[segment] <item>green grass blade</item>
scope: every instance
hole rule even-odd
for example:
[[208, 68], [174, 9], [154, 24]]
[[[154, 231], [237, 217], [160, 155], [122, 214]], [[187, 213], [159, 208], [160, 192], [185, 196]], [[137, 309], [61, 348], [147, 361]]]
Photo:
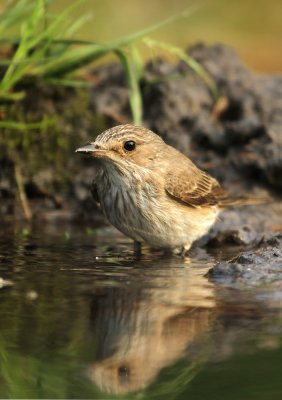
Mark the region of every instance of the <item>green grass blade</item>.
[[[84, 0], [78, 0], [68, 8], [45, 29], [41, 33], [37, 33], [39, 25], [43, 23], [45, 15], [45, 5], [44, 0], [37, 0], [35, 6], [31, 15], [23, 25], [21, 38], [16, 52], [0, 84], [0, 91], [4, 93], [8, 91], [30, 71], [31, 71], [34, 64], [39, 63], [43, 57], [42, 63], [46, 63], [46, 58], [44, 56], [51, 45], [53, 39], [54, 39], [55, 32], [59, 27], [63, 20], [64, 21], [68, 14]], [[20, 62], [25, 58], [30, 62], [24, 63]], [[29, 51], [33, 51], [32, 55], [29, 56]]]
[[114, 51], [115, 49], [99, 45], [89, 45], [91, 46], [70, 49], [59, 57], [48, 62], [33, 67], [31, 71], [31, 75], [35, 75], [40, 76], [44, 78], [54, 77], [58, 77], [71, 72], [81, 67], [86, 65], [91, 62], [105, 55], [110, 52]]
[[29, 13], [33, 10], [35, 5], [31, 3], [32, 4], [28, 4], [28, 0], [20, 0], [17, 2], [12, 2], [8, 8], [1, 14], [0, 15], [0, 32], [2, 31], [4, 32], [11, 26], [18, 23]]
[[93, 86], [93, 83], [82, 80], [74, 79], [64, 79], [48, 78], [50, 79], [46, 79], [46, 82], [57, 86], [59, 85], [68, 87], [81, 88], [88, 88], [88, 89]]
[[35, 31], [39, 23], [43, 16], [44, 12], [44, 0], [37, 0], [36, 4], [30, 17], [22, 27], [22, 38], [11, 62], [0, 84], [0, 91], [6, 91], [10, 89], [21, 77], [23, 73], [24, 67], [22, 66], [16, 67], [17, 62], [24, 58], [26, 58], [31, 47], [29, 42]]
[[186, 11], [168, 18], [153, 25], [127, 36], [101, 44], [95, 44], [97, 43], [90, 44], [86, 47], [75, 49], [69, 49], [62, 57], [39, 66], [36, 66], [32, 71], [32, 75], [39, 75], [46, 77], [57, 76], [71, 72], [83, 66], [104, 56], [109, 53], [119, 50], [123, 47], [128, 46], [140, 39], [146, 35], [179, 19], [188, 17], [193, 11], [194, 13], [196, 7], [192, 7]]
[[194, 59], [186, 53], [183, 49], [158, 41], [154, 40], [150, 38], [145, 38], [143, 41], [147, 46], [152, 47], [158, 47], [177, 56], [182, 60], [200, 77], [205, 81], [211, 92], [215, 100], [217, 100], [219, 96], [217, 87], [213, 79], [207, 71]]
[[116, 52], [124, 68], [126, 78], [128, 83], [129, 91], [129, 99], [133, 120], [134, 124], [138, 125], [142, 125], [142, 117], [143, 111], [142, 102], [142, 98], [139, 85], [139, 79], [138, 72], [134, 63], [131, 61], [129, 56], [125, 52], [121, 51]]
[[132, 59], [138, 79], [139, 81], [144, 75], [144, 64], [140, 54], [138, 50], [136, 45], [132, 44], [130, 46], [131, 55]]
[[[133, 106], [135, 119], [141, 121], [142, 117], [142, 113], [136, 111], [138, 107], [137, 84], [143, 73], [143, 66], [137, 51], [133, 44], [148, 34], [166, 25], [174, 22], [180, 18], [185, 18], [195, 11], [195, 6], [181, 13], [168, 18], [151, 26], [129, 35], [103, 44], [91, 43], [84, 41], [72, 41], [68, 39], [58, 40], [56, 39], [57, 32], [71, 11], [84, 0], [78, 0], [64, 11], [60, 16], [51, 21], [51, 23], [41, 31], [38, 30], [45, 23], [45, 4], [44, 0], [36, 0], [33, 9], [32, 13], [23, 26], [22, 31], [22, 36], [15, 54], [0, 85], [1, 96], [4, 96], [21, 80], [28, 75], [47, 79], [52, 78], [57, 78], [61, 76], [72, 72], [108, 54], [108, 53], [121, 51], [125, 46], [133, 46], [131, 49], [131, 60], [129, 63], [126, 53], [122, 51], [120, 58], [128, 75], [128, 80], [133, 96], [131, 103]], [[83, 22], [84, 17], [76, 23], [75, 29]], [[26, 4], [30, 4], [28, 0], [20, 0], [21, 5]], [[65, 43], [65, 46], [54, 47], [58, 42]], [[81, 47], [70, 47], [75, 43], [80, 43]], [[73, 32], [71, 27], [69, 33]], [[184, 58], [184, 53], [183, 51], [182, 58]], [[134, 68], [132, 64], [136, 64]]]
[[72, 37], [76, 31], [77, 32], [86, 22], [88, 22], [93, 19], [93, 15], [85, 14], [86, 15], [82, 15], [75, 21], [70, 25], [66, 32], [66, 37]]
[[57, 17], [38, 35], [32, 39], [29, 46], [34, 47], [40, 43], [44, 43], [45, 49], [43, 46], [42, 52], [44, 53], [46, 49], [55, 38], [55, 33], [57, 29], [61, 28], [62, 22], [64, 22], [69, 14], [80, 4], [86, 0], [77, 0], [71, 5], [67, 8]]

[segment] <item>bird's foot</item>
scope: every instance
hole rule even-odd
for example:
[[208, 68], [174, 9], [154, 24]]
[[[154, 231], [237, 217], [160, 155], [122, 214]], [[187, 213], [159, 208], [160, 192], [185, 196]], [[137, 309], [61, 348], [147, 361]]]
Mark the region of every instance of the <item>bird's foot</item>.
[[191, 247], [191, 244], [190, 243], [184, 246], [183, 247], [181, 253], [181, 258], [183, 258], [183, 259], [188, 256], [188, 253]]

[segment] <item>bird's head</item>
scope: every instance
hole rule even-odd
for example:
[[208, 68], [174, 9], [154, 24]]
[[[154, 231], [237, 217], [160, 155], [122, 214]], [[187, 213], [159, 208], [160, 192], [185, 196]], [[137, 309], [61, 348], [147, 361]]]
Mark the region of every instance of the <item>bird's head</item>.
[[149, 130], [143, 127], [136, 126], [129, 124], [124, 125], [120, 125], [105, 131], [98, 136], [95, 141], [90, 143], [90, 144], [77, 149], [76, 152], [86, 154], [100, 160], [102, 163], [111, 164], [122, 170], [125, 168], [130, 169], [131, 167], [136, 168], [136, 167], [149, 168], [153, 166], [157, 156], [163, 146], [166, 146], [162, 139], [156, 134]]

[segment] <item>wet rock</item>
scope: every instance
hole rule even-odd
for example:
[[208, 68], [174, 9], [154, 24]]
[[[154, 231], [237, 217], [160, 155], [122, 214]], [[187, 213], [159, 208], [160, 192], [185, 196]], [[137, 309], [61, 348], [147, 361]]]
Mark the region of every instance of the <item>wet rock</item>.
[[210, 240], [209, 244], [213, 244], [220, 245], [224, 244], [239, 245], [250, 245], [255, 243], [259, 241], [262, 237], [262, 233], [256, 232], [254, 228], [250, 226], [243, 225], [235, 229], [228, 229], [224, 231], [219, 232], [214, 238]]
[[231, 262], [219, 263], [210, 270], [209, 274], [212, 279], [225, 285], [260, 285], [269, 283], [274, 281], [278, 282], [282, 282], [282, 234], [278, 232], [278, 234], [270, 236], [262, 241], [256, 250], [248, 251], [243, 252], [237, 259]]
[[282, 206], [281, 202], [274, 202], [271, 204], [265, 204], [249, 206], [243, 206], [226, 209], [220, 214], [217, 222], [210, 232], [207, 240], [207, 244], [212, 247], [226, 245], [249, 246], [253, 246], [259, 243], [265, 235], [282, 230]]

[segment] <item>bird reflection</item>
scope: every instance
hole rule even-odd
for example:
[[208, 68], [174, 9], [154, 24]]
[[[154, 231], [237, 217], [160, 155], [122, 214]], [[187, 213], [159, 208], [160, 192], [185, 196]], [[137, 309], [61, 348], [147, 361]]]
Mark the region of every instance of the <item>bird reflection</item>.
[[176, 265], [175, 260], [168, 266], [166, 262], [165, 269], [161, 262], [149, 268], [138, 268], [138, 273], [130, 283], [117, 287], [109, 287], [102, 289], [100, 293], [93, 298], [91, 309], [91, 321], [95, 335], [97, 351], [96, 361], [88, 366], [88, 375], [91, 379], [101, 390], [111, 393], [128, 393], [142, 390], [155, 380], [161, 369], [174, 363], [185, 356], [190, 348], [205, 337], [214, 318], [215, 309], [214, 290], [213, 285], [205, 279], [203, 269], [194, 268], [182, 262]]

